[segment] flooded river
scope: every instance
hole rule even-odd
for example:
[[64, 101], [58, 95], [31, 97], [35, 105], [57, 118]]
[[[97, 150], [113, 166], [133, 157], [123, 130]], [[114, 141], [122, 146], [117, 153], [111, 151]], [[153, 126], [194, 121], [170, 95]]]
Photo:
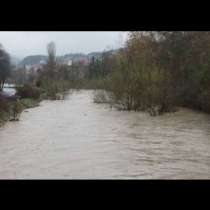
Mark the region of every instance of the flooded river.
[[0, 128], [0, 178], [14, 178], [19, 179], [26, 178], [41, 179], [39, 178], [84, 179], [191, 179], [201, 179], [210, 178], [210, 115], [197, 112], [186, 109], [182, 109], [174, 114], [166, 114], [162, 116], [152, 117], [145, 113], [141, 113], [121, 111], [110, 109], [109, 105], [103, 104], [93, 104], [93, 91], [80, 91], [69, 94], [66, 100], [56, 101], [42, 101], [39, 107], [29, 109], [23, 112], [19, 122], [9, 122]]

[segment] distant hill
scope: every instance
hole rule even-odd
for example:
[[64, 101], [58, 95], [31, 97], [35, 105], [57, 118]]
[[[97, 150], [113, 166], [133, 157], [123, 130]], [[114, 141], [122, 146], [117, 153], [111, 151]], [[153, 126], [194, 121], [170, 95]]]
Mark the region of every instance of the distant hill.
[[90, 60], [92, 57], [98, 58], [101, 57], [102, 53], [103, 52], [94, 52], [90, 53], [87, 55]]
[[78, 53], [72, 54], [74, 53], [70, 54], [67, 54], [63, 56], [59, 56], [58, 58], [62, 60], [66, 60], [69, 59], [73, 61], [77, 61], [81, 59], [86, 59], [87, 57], [87, 55], [86, 54]]
[[17, 66], [21, 61], [20, 59], [14, 56], [10, 56], [10, 61], [13, 66]]
[[[57, 56], [57, 59], [60, 60], [67, 60], [69, 59], [73, 61], [77, 61], [81, 59], [91, 59], [92, 57], [99, 58], [100, 58], [103, 52], [92, 52], [88, 54], [78, 53], [74, 53], [66, 54], [62, 56]], [[30, 65], [39, 64], [41, 60], [47, 61], [48, 56], [42, 55], [33, 55], [25, 57], [20, 63], [19, 61], [18, 67], [24, 67], [26, 65]], [[111, 50], [106, 52], [113, 53], [114, 53], [118, 51], [119, 49], [115, 50]]]
[[18, 66], [20, 67], [24, 67], [26, 65], [30, 65], [39, 64], [41, 60], [47, 61], [47, 59], [48, 57], [44, 55], [31, 55], [33, 56], [28, 56], [23, 59], [19, 64]]

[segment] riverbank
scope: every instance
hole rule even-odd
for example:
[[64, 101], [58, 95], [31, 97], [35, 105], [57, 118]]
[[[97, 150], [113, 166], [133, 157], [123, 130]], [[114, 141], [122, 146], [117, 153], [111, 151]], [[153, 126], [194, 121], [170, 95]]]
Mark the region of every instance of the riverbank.
[[[66, 91], [66, 89], [64, 90], [61, 88], [56, 88], [51, 94], [45, 89], [40, 90], [39, 88], [31, 86], [32, 85], [23, 85], [25, 86], [18, 87], [15, 92], [16, 93], [10, 94], [9, 93], [8, 98], [6, 97], [0, 98], [0, 128], [5, 122], [10, 121], [14, 121], [18, 120], [19, 115], [23, 112], [23, 110], [39, 106], [39, 103], [44, 100], [60, 100], [64, 99]], [[15, 95], [21, 98], [19, 99], [13, 99], [13, 101], [10, 97], [16, 96]]]
[[0, 110], [0, 127], [6, 123], [6, 122], [10, 120], [15, 120], [13, 119], [14, 113], [14, 108], [16, 105], [17, 102], [20, 109], [18, 113], [19, 114], [20, 114], [26, 109], [32, 108], [38, 106], [41, 100], [34, 99], [28, 98], [24, 98], [19, 100], [17, 101], [19, 102], [13, 101], [6, 101], [5, 103], [7, 104], [7, 108], [3, 110]]

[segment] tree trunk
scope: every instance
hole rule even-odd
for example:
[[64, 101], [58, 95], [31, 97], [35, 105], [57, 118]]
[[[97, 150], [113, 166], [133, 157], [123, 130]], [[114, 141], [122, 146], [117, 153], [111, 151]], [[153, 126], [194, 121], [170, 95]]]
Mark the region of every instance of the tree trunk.
[[0, 91], [4, 90], [3, 89], [3, 82], [1, 80], [0, 85]]

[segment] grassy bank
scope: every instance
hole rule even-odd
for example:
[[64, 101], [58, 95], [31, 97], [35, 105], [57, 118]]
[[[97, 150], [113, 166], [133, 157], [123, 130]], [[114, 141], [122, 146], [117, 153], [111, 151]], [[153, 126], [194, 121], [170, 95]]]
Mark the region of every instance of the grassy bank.
[[39, 99], [23, 98], [25, 99], [21, 99], [20, 101], [21, 105], [23, 108], [24, 109], [32, 108], [38, 106], [41, 100]]

